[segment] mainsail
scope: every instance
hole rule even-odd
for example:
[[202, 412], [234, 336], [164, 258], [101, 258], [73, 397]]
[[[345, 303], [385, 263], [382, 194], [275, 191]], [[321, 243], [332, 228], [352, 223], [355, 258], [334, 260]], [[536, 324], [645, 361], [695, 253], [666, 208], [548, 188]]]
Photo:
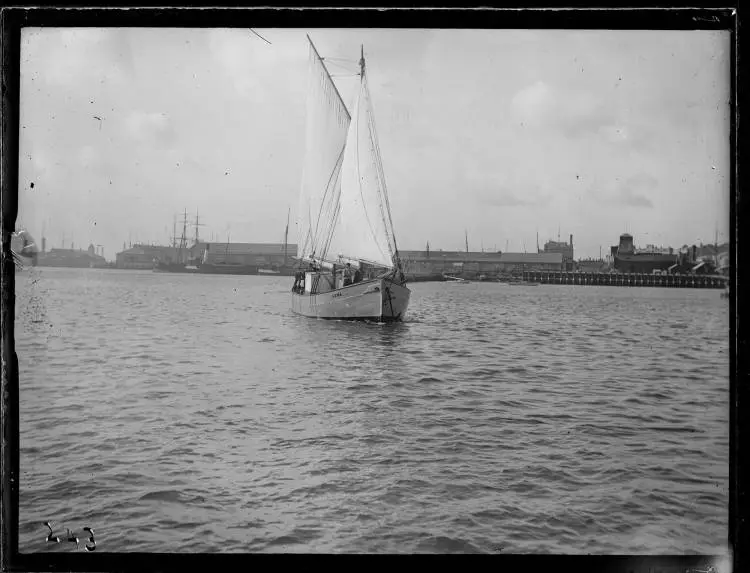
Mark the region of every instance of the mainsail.
[[308, 102], [307, 146], [300, 206], [298, 252], [299, 258], [334, 261], [340, 258], [356, 261], [364, 261], [388, 268], [399, 265], [382, 164], [365, 70], [364, 55], [360, 61], [361, 73], [353, 116], [349, 115], [324, 65], [311, 43], [310, 93]]
[[323, 62], [310, 41], [306, 136], [306, 152], [303, 169], [303, 176], [298, 215], [298, 259], [324, 258], [335, 221], [341, 183], [340, 176], [346, 138], [350, 120], [350, 116]]

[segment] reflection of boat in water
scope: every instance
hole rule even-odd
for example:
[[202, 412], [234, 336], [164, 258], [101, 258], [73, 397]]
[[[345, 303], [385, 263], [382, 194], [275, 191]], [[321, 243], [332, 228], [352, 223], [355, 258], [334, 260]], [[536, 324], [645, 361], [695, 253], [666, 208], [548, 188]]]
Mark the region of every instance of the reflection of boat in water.
[[360, 81], [353, 114], [349, 113], [318, 52], [310, 40], [309, 51], [309, 74], [306, 129], [306, 150], [300, 194], [298, 256], [299, 263], [309, 267], [296, 273], [291, 304], [292, 312], [310, 317], [338, 319], [363, 319], [379, 321], [398, 321], [404, 317], [410, 298], [394, 235], [383, 169], [375, 128], [363, 52], [360, 61]]
[[11, 234], [11, 252], [17, 271], [22, 271], [32, 267], [37, 266], [38, 258], [38, 250], [34, 239], [26, 229], [22, 228]]

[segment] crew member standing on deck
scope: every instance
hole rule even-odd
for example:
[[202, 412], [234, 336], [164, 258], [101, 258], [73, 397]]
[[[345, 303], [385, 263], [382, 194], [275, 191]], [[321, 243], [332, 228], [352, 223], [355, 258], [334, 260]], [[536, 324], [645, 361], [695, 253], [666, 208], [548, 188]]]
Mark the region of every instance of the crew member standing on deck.
[[344, 283], [344, 287], [345, 286], [352, 284], [353, 280], [354, 277], [352, 268], [350, 263], [346, 263]]

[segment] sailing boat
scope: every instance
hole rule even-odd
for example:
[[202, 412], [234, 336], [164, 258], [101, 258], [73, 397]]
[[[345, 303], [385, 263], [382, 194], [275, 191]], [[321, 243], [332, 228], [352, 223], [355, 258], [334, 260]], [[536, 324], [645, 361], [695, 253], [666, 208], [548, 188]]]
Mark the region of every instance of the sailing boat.
[[394, 233], [367, 79], [363, 47], [360, 62], [360, 79], [353, 114], [349, 113], [322, 59], [308, 35], [309, 53], [306, 147], [298, 215], [298, 260], [300, 264], [292, 290], [291, 311], [304, 316], [331, 319], [370, 320], [381, 322], [403, 320], [410, 298]]

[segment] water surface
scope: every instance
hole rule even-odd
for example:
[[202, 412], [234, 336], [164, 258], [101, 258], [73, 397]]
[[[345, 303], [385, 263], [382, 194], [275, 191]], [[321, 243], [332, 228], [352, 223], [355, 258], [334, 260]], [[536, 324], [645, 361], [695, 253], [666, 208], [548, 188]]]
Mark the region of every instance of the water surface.
[[321, 321], [294, 316], [288, 309], [292, 278], [277, 277], [163, 274], [137, 271], [36, 268], [17, 276], [16, 346], [21, 372], [20, 550], [49, 551], [42, 522], [51, 519], [70, 527], [92, 526], [99, 551], [346, 552], [717, 553], [726, 544], [728, 492], [728, 306], [716, 290], [432, 283], [415, 283], [406, 323], [391, 325]]

